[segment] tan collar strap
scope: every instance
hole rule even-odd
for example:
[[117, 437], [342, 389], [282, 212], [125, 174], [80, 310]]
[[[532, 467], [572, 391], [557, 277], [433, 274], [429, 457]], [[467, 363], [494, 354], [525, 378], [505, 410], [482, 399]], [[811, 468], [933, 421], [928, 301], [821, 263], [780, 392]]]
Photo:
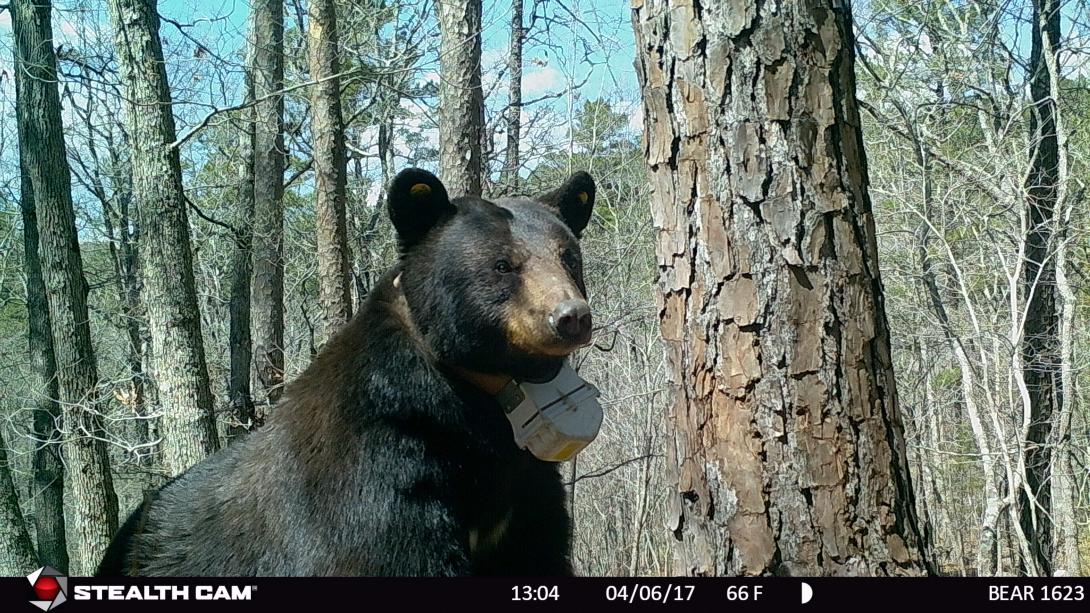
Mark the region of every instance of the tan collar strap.
[[495, 396], [499, 395], [513, 380], [511, 377], [504, 375], [485, 373], [470, 370], [460, 367], [452, 365], [448, 367], [462, 378], [476, 387], [489, 394]]

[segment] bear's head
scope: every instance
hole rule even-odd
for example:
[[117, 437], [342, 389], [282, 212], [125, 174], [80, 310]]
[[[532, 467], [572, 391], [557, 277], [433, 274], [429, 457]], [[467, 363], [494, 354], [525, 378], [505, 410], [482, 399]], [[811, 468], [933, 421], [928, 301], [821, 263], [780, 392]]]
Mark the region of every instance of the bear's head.
[[574, 174], [561, 187], [536, 197], [487, 200], [476, 196], [451, 199], [438, 177], [418, 168], [401, 171], [388, 188], [387, 209], [397, 233], [400, 255], [400, 285], [414, 322], [437, 359], [446, 365], [478, 373], [509, 376], [524, 381], [545, 381], [556, 375], [566, 356], [591, 341], [592, 318], [585, 287], [579, 237], [589, 221], [595, 197], [595, 182], [585, 171]]

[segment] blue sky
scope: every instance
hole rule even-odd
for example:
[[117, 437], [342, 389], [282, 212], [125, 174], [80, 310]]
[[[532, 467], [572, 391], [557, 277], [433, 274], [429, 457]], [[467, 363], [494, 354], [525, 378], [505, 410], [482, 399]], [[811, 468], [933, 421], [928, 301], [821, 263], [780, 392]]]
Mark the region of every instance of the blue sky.
[[[640, 126], [638, 91], [633, 64], [634, 44], [627, 1], [566, 0], [563, 6], [555, 2], [547, 3], [544, 18], [536, 23], [524, 52], [524, 100], [556, 95], [528, 110], [549, 109], [557, 118], [536, 136], [559, 144], [566, 141], [568, 111], [580, 107], [584, 99], [609, 98], [629, 119], [634, 135]], [[240, 67], [248, 33], [249, 2], [245, 0], [160, 0], [161, 31], [180, 135], [214, 109], [236, 104], [241, 100]], [[57, 46], [93, 54], [95, 47], [106, 51], [112, 46], [112, 34], [103, 0], [54, 0], [53, 28]], [[497, 113], [506, 103], [506, 77], [497, 83], [496, 76], [506, 61], [510, 31], [511, 0], [484, 0], [483, 59], [486, 92], [496, 86], [488, 102], [491, 115]], [[13, 116], [14, 94], [13, 88], [10, 13], [0, 11], [0, 115]], [[17, 153], [14, 147], [14, 122], [0, 122], [0, 173], [7, 197], [17, 192]], [[428, 49], [414, 76], [420, 80], [438, 80], [438, 33], [431, 4], [421, 37]], [[403, 104], [409, 112], [408, 127], [434, 142], [437, 137], [433, 102]], [[200, 166], [205, 155], [194, 140], [181, 152], [191, 168]], [[94, 215], [95, 203], [75, 186], [75, 198]], [[360, 145], [368, 149], [375, 146], [375, 135], [364, 129]], [[372, 182], [364, 196], [367, 201], [377, 201], [380, 186]], [[105, 121], [113, 120], [122, 109], [101, 109]], [[192, 198], [201, 198], [200, 187], [187, 179]], [[524, 12], [527, 26], [534, 0], [526, 0]], [[196, 55], [194, 41], [199, 41], [209, 52]], [[296, 16], [290, 3], [285, 18], [293, 24]], [[77, 119], [66, 112], [65, 123], [70, 126]], [[377, 163], [365, 172], [378, 177]], [[497, 136], [497, 150], [501, 150], [503, 135]], [[69, 147], [80, 146], [70, 135]], [[296, 188], [307, 189], [305, 181]]]
[[[615, 102], [617, 110], [628, 115], [634, 132], [641, 125], [634, 65], [634, 43], [627, 1], [567, 0], [563, 3], [547, 2], [524, 50], [524, 101], [554, 95], [527, 112], [547, 107], [562, 119], [588, 99], [607, 98]], [[240, 67], [247, 36], [248, 0], [160, 0], [161, 30], [180, 134], [214, 109], [240, 102]], [[103, 0], [54, 0], [53, 26], [57, 44], [62, 47], [107, 49], [113, 43]], [[506, 61], [510, 31], [511, 0], [484, 0], [482, 55], [486, 91], [495, 90], [488, 102], [491, 115], [497, 113], [506, 104], [506, 75], [499, 83], [496, 78]], [[438, 33], [432, 6], [421, 37], [428, 50], [414, 75], [418, 80], [438, 80]], [[437, 135], [433, 100], [422, 104], [406, 102], [410, 127], [433, 141]], [[0, 72], [12, 75], [10, 14], [0, 12]], [[0, 106], [9, 109], [15, 100], [11, 78], [0, 80]], [[545, 137], [559, 143], [566, 139], [566, 125], [556, 119]], [[182, 153], [199, 166], [201, 153], [191, 146]], [[13, 151], [0, 151], [5, 168], [13, 168]], [[524, 14], [528, 26], [533, 0], [526, 0]], [[294, 25], [295, 12], [289, 3], [285, 19]], [[196, 55], [194, 41], [199, 41], [209, 52]]]

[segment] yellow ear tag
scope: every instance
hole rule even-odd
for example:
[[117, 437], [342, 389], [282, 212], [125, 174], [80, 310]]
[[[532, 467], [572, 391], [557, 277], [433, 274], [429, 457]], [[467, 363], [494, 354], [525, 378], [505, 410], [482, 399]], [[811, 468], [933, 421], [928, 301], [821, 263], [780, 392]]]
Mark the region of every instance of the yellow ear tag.
[[430, 195], [433, 189], [427, 184], [423, 183], [419, 183], [412, 186], [409, 191], [411, 196], [416, 197]]
[[579, 192], [578, 196], [580, 200], [583, 204], [586, 204], [589, 198], [589, 194], [586, 192]]

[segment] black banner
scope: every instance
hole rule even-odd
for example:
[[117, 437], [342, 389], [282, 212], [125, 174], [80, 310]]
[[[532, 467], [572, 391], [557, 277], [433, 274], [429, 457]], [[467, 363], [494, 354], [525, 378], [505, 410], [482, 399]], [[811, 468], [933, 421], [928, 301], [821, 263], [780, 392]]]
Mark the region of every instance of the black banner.
[[52, 610], [74, 613], [101, 611], [159, 611], [244, 612], [296, 611], [318, 613], [341, 610], [454, 611], [594, 611], [827, 611], [831, 612], [866, 611], [929, 613], [957, 608], [966, 611], [1010, 611], [1089, 610], [1090, 578], [724, 578], [708, 579], [662, 578], [417, 579], [399, 578], [243, 578], [203, 579], [185, 578], [113, 580], [52, 575], [34, 576], [35, 584], [26, 578], [0, 578], [0, 610], [13, 613]]

